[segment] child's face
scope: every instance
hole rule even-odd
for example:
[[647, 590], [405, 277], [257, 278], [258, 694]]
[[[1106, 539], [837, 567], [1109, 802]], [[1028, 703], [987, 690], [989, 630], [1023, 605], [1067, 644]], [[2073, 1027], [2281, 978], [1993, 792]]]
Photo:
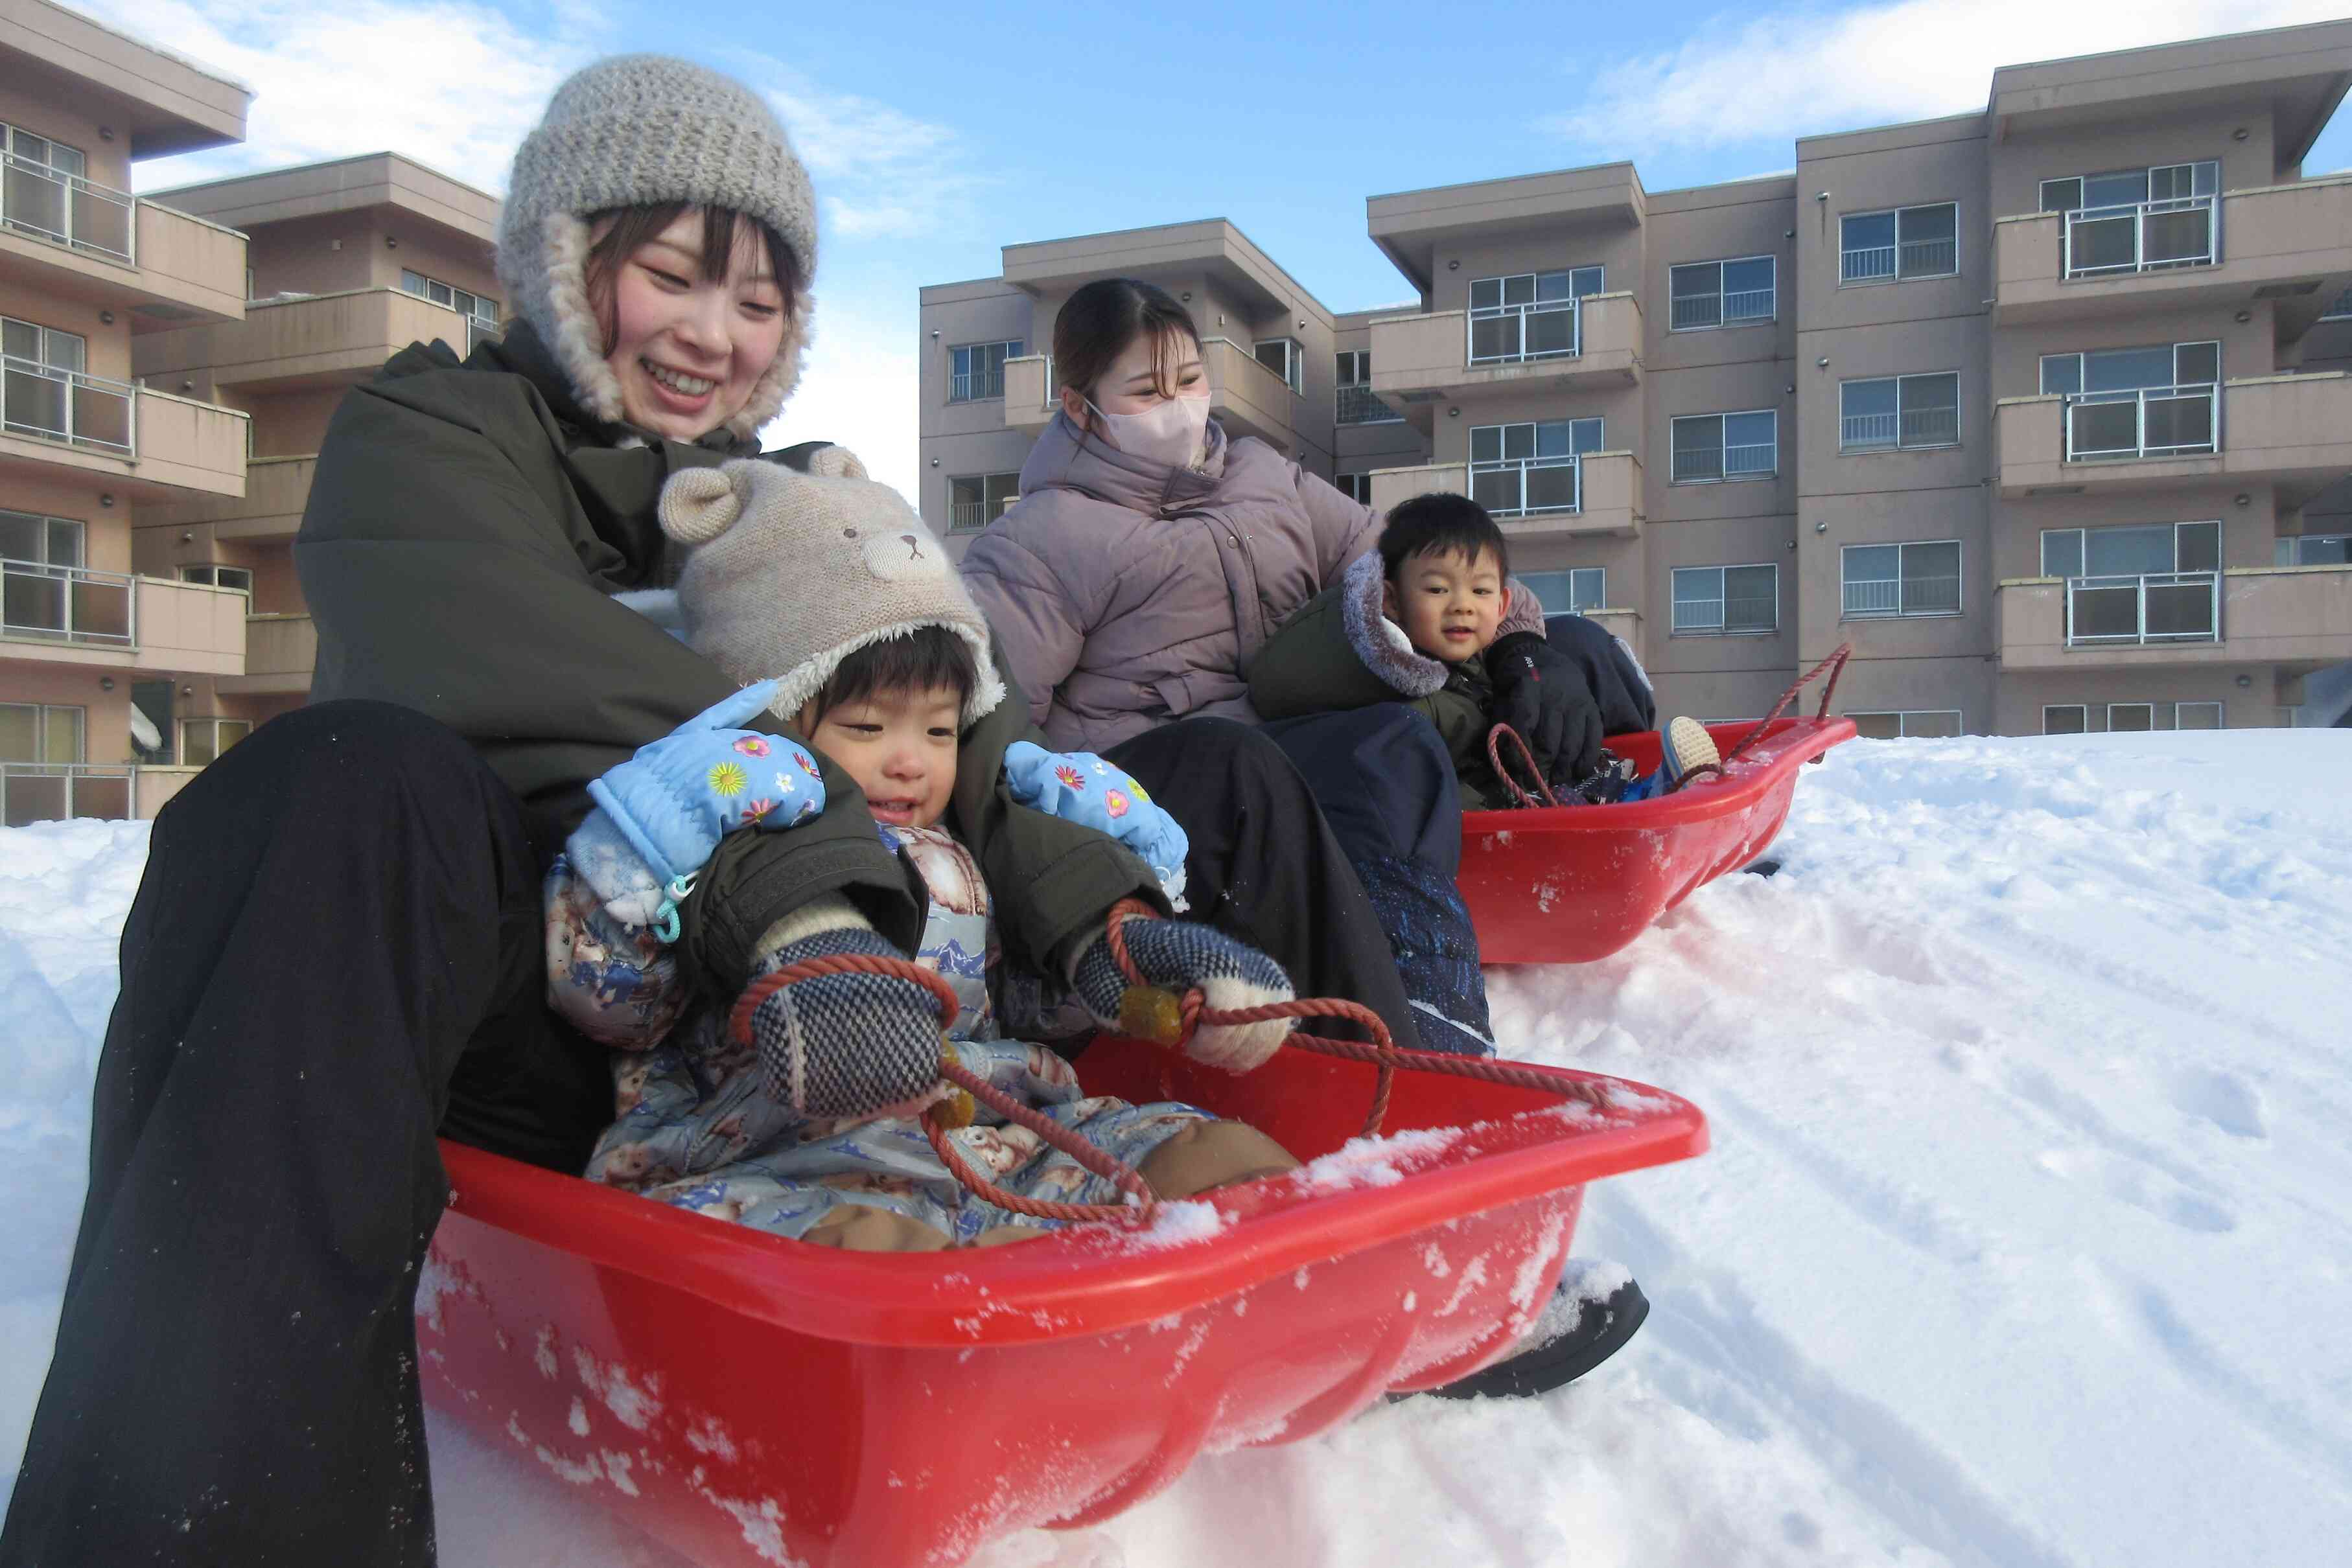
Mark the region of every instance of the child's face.
[[928, 828], [937, 823], [947, 808], [956, 779], [962, 698], [952, 688], [879, 690], [857, 701], [838, 705], [816, 716], [814, 702], [802, 711], [800, 727], [805, 736], [856, 780], [877, 823]]
[[1502, 618], [1506, 589], [1499, 563], [1492, 550], [1481, 550], [1474, 560], [1456, 551], [1419, 551], [1402, 558], [1385, 591], [1384, 612], [1402, 628], [1416, 650], [1444, 662], [1460, 662], [1484, 652], [1496, 639]]

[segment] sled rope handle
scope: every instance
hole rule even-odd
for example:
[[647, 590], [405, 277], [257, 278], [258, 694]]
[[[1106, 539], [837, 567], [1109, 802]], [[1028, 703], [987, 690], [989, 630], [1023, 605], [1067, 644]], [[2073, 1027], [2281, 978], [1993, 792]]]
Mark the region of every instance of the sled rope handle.
[[1792, 703], [1802, 687], [1827, 671], [1828, 678], [1815, 716], [1816, 721], [1826, 719], [1834, 691], [1852, 652], [1851, 642], [1841, 643], [1832, 653], [1789, 685], [1765, 716], [1714, 764], [1702, 764], [1681, 776], [1667, 792], [1675, 793], [1705, 776], [1723, 777], [1727, 766], [1748, 749]]
[[[1494, 771], [1523, 808], [1557, 807], [1561, 804], [1545, 778], [1526, 740], [1510, 725], [1498, 723], [1489, 730], [1486, 742], [1488, 757]], [[1538, 799], [1521, 787], [1503, 762], [1499, 743], [1507, 736], [1517, 747], [1528, 772], [1535, 779], [1542, 799]]]

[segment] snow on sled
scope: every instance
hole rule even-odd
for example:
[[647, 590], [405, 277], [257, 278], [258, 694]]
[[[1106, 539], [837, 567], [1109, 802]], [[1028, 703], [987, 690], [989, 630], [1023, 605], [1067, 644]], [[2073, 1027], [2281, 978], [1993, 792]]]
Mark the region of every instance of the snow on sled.
[[847, 1252], [782, 1239], [451, 1144], [441, 1145], [454, 1191], [419, 1290], [418, 1331], [426, 1397], [439, 1409], [555, 1471], [642, 1531], [709, 1567], [896, 1568], [962, 1563], [989, 1538], [1033, 1525], [1099, 1521], [1172, 1482], [1197, 1453], [1311, 1437], [1392, 1390], [1436, 1386], [1496, 1360], [1524, 1332], [1556, 1284], [1589, 1181], [1702, 1152], [1706, 1122], [1686, 1101], [1624, 1081], [1576, 1073], [1600, 1108], [1511, 1084], [1410, 1073], [1396, 1079], [1382, 1140], [1352, 1142], [1375, 1084], [1373, 1066], [1287, 1049], [1250, 1076], [1232, 1078], [1135, 1040], [1099, 1040], [1083, 1059], [1090, 1092], [1188, 1101], [1254, 1123], [1311, 1164], [1301, 1171], [1162, 1207], [1149, 1227], [1087, 1226], [1018, 1245], [915, 1255]]
[[[1769, 846], [1788, 815], [1800, 768], [1856, 733], [1851, 719], [1823, 717], [1771, 719], [1738, 757], [1732, 750], [1759, 727], [1748, 721], [1707, 727], [1727, 762], [1721, 776], [1699, 778], [1674, 795], [1633, 803], [1465, 812], [1459, 885], [1476, 930], [1482, 961], [1494, 964], [1585, 962], [1607, 956], [1630, 944], [1657, 917], [1703, 884], [1751, 861]], [[1661, 737], [1647, 733], [1610, 737], [1609, 747], [1649, 773], [1660, 764]]]

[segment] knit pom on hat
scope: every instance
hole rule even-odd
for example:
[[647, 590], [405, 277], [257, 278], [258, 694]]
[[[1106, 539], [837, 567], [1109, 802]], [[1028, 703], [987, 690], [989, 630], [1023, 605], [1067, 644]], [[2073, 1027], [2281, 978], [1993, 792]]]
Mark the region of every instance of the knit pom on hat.
[[948, 628], [972, 648], [979, 675], [961, 716], [967, 726], [996, 708], [1007, 693], [994, 668], [987, 625], [942, 547], [894, 488], [867, 478], [865, 465], [845, 448], [825, 447], [814, 454], [807, 475], [767, 461], [743, 460], [675, 474], [663, 490], [657, 514], [667, 535], [693, 547], [679, 579], [678, 600], [688, 642], [740, 685], [775, 677], [781, 684], [771, 711], [789, 722], [820, 692], [849, 654], [865, 646], [935, 625]]
[[[623, 419], [620, 383], [604, 359], [603, 328], [588, 298], [589, 214], [617, 208], [679, 203], [728, 209], [772, 226], [792, 250], [803, 277], [814, 277], [816, 258], [815, 204], [808, 177], [770, 107], [742, 83], [686, 60], [654, 55], [611, 57], [583, 68], [557, 89], [542, 119], [518, 148], [500, 215], [497, 266], [513, 312], [530, 322], [555, 355], [586, 412], [609, 423]], [[806, 298], [796, 301], [776, 358], [727, 429], [747, 439], [775, 416], [797, 382], [810, 330]]]

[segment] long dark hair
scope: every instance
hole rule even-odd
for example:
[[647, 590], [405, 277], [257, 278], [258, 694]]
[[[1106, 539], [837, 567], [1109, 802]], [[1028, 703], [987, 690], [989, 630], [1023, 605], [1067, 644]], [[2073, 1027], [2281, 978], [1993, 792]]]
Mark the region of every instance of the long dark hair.
[[[603, 210], [588, 216], [591, 231], [609, 218], [612, 227], [592, 243], [585, 259], [584, 282], [604, 336], [604, 352], [609, 354], [616, 343], [617, 325], [612, 284], [624, 262], [640, 246], [658, 237], [695, 204], [683, 201]], [[754, 225], [765, 247], [769, 262], [782, 298], [785, 319], [797, 320], [806, 282], [796, 256], [779, 232], [765, 222], [721, 206], [703, 205], [700, 281], [719, 284], [727, 278], [741, 224]]]
[[[1179, 343], [1201, 350], [1199, 331], [1183, 306], [1161, 287], [1128, 277], [1095, 280], [1077, 289], [1062, 308], [1055, 325], [1053, 338], [1054, 371], [1059, 382], [1092, 399], [1098, 382], [1116, 360], [1140, 337], [1149, 334], [1155, 346], [1153, 367], [1154, 388], [1164, 398], [1177, 395], [1176, 375], [1181, 361]], [[1084, 427], [1091, 430], [1092, 415], [1087, 415]]]

